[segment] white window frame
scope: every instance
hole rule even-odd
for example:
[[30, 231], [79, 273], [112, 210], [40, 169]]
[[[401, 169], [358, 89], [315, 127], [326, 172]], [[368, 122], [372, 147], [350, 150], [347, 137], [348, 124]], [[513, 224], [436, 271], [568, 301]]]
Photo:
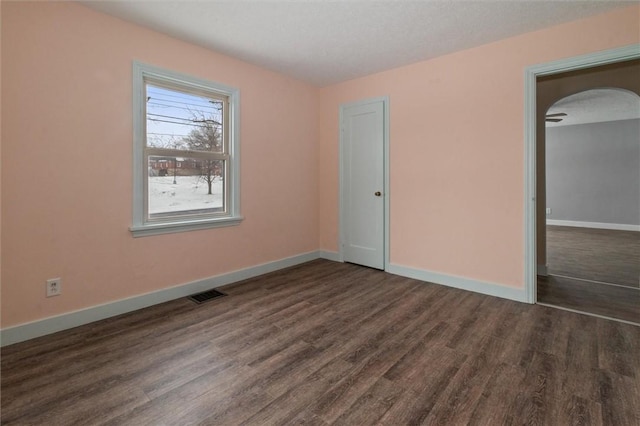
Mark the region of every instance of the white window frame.
[[[134, 61], [133, 67], [133, 224], [129, 229], [134, 237], [138, 237], [238, 225], [243, 219], [240, 213], [240, 176], [239, 127], [240, 95], [238, 89], [221, 84]], [[148, 220], [146, 216], [146, 186], [145, 181], [148, 177], [145, 155], [146, 141], [146, 98], [145, 83], [147, 79], [169, 85], [208, 92], [228, 98], [228, 149], [229, 159], [225, 161], [227, 166], [225, 186], [228, 192], [225, 197], [226, 215], [217, 214], [206, 217], [173, 216], [164, 220]]]

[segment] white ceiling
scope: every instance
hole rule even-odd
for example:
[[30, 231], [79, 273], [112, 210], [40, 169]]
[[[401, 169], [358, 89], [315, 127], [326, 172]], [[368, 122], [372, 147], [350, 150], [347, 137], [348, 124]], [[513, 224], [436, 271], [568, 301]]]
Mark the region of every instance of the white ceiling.
[[578, 93], [559, 100], [549, 108], [547, 114], [562, 113], [566, 113], [567, 117], [562, 117], [563, 121], [557, 123], [549, 122], [545, 123], [547, 127], [554, 127], [578, 124], [613, 121], [640, 118], [640, 97], [634, 93], [623, 89], [595, 89]]
[[80, 1], [91, 8], [319, 86], [324, 86], [432, 58], [494, 41], [604, 12], [616, 8], [638, 3], [638, 1], [544, 0], [461, 1], [457, 0], [389, 0], [377, 1], [355, 0], [306, 0], [166, 1], [123, 0], [91, 1]]

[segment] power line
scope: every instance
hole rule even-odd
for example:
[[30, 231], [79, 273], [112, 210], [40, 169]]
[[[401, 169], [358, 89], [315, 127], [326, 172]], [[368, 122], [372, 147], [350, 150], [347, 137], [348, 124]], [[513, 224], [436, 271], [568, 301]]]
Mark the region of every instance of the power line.
[[170, 99], [165, 99], [155, 96], [149, 96], [147, 97], [151, 100], [159, 100], [163, 102], [167, 102], [186, 105], [189, 105], [200, 108], [209, 108], [218, 110], [220, 109], [212, 105], [201, 105], [189, 102], [188, 100], [178, 101]]
[[197, 103], [201, 101], [196, 99], [194, 100], [190, 100], [184, 99], [181, 101], [166, 98], [162, 96], [154, 95], [148, 95], [148, 98], [152, 100], [158, 100], [164, 102], [193, 105], [193, 106], [201, 108], [206, 108], [218, 110], [222, 110], [222, 105], [218, 106], [212, 103], [212, 101], [207, 101], [203, 100], [203, 104]]
[[190, 123], [183, 123], [159, 119], [149, 118], [148, 116], [147, 120], [149, 121], [158, 122], [163, 122], [172, 124], [183, 125], [188, 126], [206, 128], [210, 126], [201, 125]]
[[[154, 100], [151, 97], [151, 101], [147, 103], [150, 105], [154, 105], [167, 108], [171, 108], [180, 109], [192, 112], [198, 109], [194, 108], [189, 108], [181, 107], [173, 105], [169, 105], [156, 102], [150, 102]], [[214, 114], [214, 112], [210, 111], [203, 111], [205, 110], [201, 111], [201, 112]], [[218, 114], [221, 115], [223, 114]]]
[[193, 123], [194, 121], [191, 119], [179, 117], [163, 115], [159, 114], [151, 113], [147, 113], [148, 116], [153, 116], [166, 118], [175, 119], [186, 121]]
[[148, 116], [152, 116], [161, 117], [165, 118], [182, 120], [187, 121], [191, 123], [211, 123], [215, 125], [221, 126], [222, 124], [214, 120], [210, 120], [204, 119], [206, 120], [193, 119], [171, 116], [164, 115], [151, 113], [147, 113]]
[[[205, 111], [212, 113], [214, 111], [220, 111], [220, 109], [211, 106], [194, 104], [186, 102], [181, 102], [164, 99], [149, 96], [149, 101], [152, 102], [154, 101], [159, 103], [163, 103], [163, 102], [181, 105], [185, 105], [187, 108], [191, 107], [191, 109], [195, 109]], [[166, 106], [177, 107], [179, 106], [173, 105], [168, 105]], [[183, 106], [179, 108], [184, 108]]]
[[147, 132], [147, 135], [151, 135], [168, 136], [183, 137], [187, 137], [190, 135], [175, 134], [161, 133]]
[[147, 92], [154, 92], [161, 96], [165, 96], [179, 98], [184, 99], [182, 98], [188, 97], [205, 102], [218, 102], [222, 103], [223, 100], [215, 98], [209, 98], [204, 96], [200, 96], [191, 94], [185, 94], [177, 95], [173, 93], [180, 93], [180, 92], [169, 90], [171, 89], [165, 89], [150, 85], [147, 85]]

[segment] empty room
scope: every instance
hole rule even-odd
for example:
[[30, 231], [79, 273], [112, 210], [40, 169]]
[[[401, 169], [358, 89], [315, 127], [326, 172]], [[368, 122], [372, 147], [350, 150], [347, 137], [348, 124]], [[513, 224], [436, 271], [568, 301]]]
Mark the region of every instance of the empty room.
[[[625, 238], [638, 242], [636, 210], [602, 209], [590, 217], [582, 206], [563, 216], [568, 199], [551, 164], [564, 152], [563, 169], [577, 169], [587, 146], [603, 118], [554, 129], [545, 136], [545, 121], [575, 115], [565, 99], [590, 89], [624, 91], [636, 99], [640, 93], [640, 79], [619, 77], [640, 61], [640, 4], [636, 1], [264, 1], [1, 1], [0, 280], [0, 424], [7, 425], [271, 425], [565, 424], [640, 425], [640, 304], [639, 277], [617, 266], [617, 245], [596, 244], [582, 270], [594, 270], [597, 261], [626, 281], [611, 281], [609, 288], [632, 288], [623, 318], [577, 305], [547, 302], [549, 277], [569, 276], [565, 265], [573, 250], [566, 221], [626, 224]], [[604, 182], [616, 182], [619, 165], [592, 181], [572, 179], [590, 190]], [[578, 298], [603, 278], [574, 276]], [[620, 134], [637, 135], [637, 117], [627, 117]], [[623, 193], [621, 184], [605, 187], [604, 200]], [[631, 136], [627, 152], [640, 152]], [[623, 187], [637, 192], [637, 181]]]
[[[546, 232], [546, 276], [539, 277], [538, 302], [574, 309], [612, 318], [638, 323], [640, 319], [638, 294], [640, 288], [640, 191], [640, 97], [634, 91], [624, 89], [624, 78], [616, 78], [616, 87], [585, 90], [561, 99], [550, 108], [547, 121], [545, 150], [546, 224], [540, 228]], [[640, 84], [640, 61], [633, 61], [611, 67], [601, 75], [615, 72], [621, 76], [628, 75], [630, 84]], [[584, 72], [578, 77], [583, 80], [588, 76]], [[607, 83], [599, 82], [598, 86], [607, 87]]]

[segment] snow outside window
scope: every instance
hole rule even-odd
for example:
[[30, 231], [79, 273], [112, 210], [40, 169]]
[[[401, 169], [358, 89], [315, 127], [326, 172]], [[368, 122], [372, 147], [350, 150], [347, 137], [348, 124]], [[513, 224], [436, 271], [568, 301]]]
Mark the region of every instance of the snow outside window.
[[239, 213], [239, 151], [238, 146], [239, 112], [239, 91], [233, 88], [135, 62], [134, 67], [134, 205], [132, 233], [135, 237], [224, 226], [237, 225], [242, 219]]

